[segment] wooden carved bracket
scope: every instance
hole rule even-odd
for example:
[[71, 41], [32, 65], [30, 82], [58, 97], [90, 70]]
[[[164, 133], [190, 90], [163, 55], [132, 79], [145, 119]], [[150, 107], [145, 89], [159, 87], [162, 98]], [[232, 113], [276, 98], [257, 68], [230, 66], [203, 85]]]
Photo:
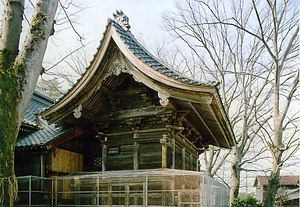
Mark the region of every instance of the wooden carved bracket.
[[74, 117], [78, 119], [79, 118], [81, 117], [82, 113], [81, 114], [82, 110], [82, 105], [81, 104], [73, 110], [74, 114], [73, 112]]
[[167, 135], [165, 134], [164, 133], [163, 138], [160, 139], [160, 144], [165, 145], [171, 148], [173, 148], [175, 145], [175, 140], [173, 139], [169, 139]]
[[162, 106], [167, 106], [169, 102], [169, 98], [168, 100], [169, 96], [168, 95], [158, 92], [158, 96], [160, 100], [159, 101]]

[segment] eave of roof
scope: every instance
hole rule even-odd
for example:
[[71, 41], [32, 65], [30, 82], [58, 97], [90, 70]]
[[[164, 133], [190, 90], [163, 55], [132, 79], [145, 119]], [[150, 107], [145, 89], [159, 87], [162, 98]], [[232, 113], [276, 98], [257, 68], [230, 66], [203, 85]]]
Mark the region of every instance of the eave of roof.
[[42, 124], [43, 128], [38, 130], [23, 137], [19, 137], [16, 143], [16, 150], [20, 150], [33, 149], [47, 148], [47, 145], [54, 140], [69, 132], [70, 130], [71, 129], [66, 129], [58, 128], [53, 125], [47, 125], [45, 122]]

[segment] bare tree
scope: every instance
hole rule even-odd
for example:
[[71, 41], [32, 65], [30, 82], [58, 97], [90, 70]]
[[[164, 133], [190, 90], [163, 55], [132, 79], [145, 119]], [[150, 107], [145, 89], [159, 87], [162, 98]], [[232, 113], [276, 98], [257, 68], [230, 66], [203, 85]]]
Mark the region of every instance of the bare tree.
[[35, 9], [34, 15], [31, 21], [30, 27], [20, 50], [19, 51], [20, 37], [21, 33], [24, 8], [24, 0], [7, 0], [5, 3], [5, 8], [3, 12], [0, 41], [0, 121], [0, 188], [0, 206], [12, 206], [17, 194], [17, 185], [14, 173], [14, 148], [19, 128], [23, 119], [25, 111], [29, 103], [37, 82], [39, 74], [42, 70], [42, 62], [46, 50], [48, 39], [53, 29], [53, 20], [58, 5], [58, 1], [50, 1], [38, 0]]
[[44, 79], [41, 77], [36, 86], [36, 91], [41, 93], [41, 94], [45, 95], [54, 100], [55, 100], [61, 97], [64, 93], [63, 94], [61, 87], [62, 89], [61, 82], [56, 78], [55, 77], [49, 80]]
[[[288, 113], [291, 104], [295, 98], [295, 92], [299, 79], [299, 73], [296, 59], [298, 46], [297, 34], [299, 29], [296, 13], [297, 3], [293, 1], [235, 1], [230, 5], [224, 1], [208, 1], [186, 0], [183, 4], [177, 3], [177, 12], [164, 16], [165, 28], [186, 45], [202, 60], [202, 72], [212, 78], [221, 81], [220, 92], [224, 100], [224, 107], [228, 114], [235, 132], [237, 143], [232, 150], [232, 158], [231, 200], [238, 196], [240, 183], [240, 172], [245, 164], [262, 159], [261, 154], [267, 149], [261, 145], [254, 155], [249, 156], [249, 152], [255, 139], [261, 137], [267, 143], [273, 158], [273, 164], [269, 188], [270, 190], [265, 205], [273, 206], [279, 182], [280, 168], [285, 160], [281, 159], [282, 154], [286, 149], [293, 148], [285, 158], [290, 158], [298, 147], [296, 137], [297, 130], [283, 142], [283, 132], [288, 129], [284, 125], [293, 125], [299, 118], [295, 113], [291, 114]], [[208, 167], [209, 173], [214, 174], [212, 168], [217, 165], [212, 160]], [[210, 152], [211, 160], [213, 156], [219, 154]]]
[[[57, 87], [50, 87], [48, 93], [52, 93], [54, 90], [62, 95], [66, 92], [68, 88], [72, 87], [85, 71], [86, 68], [89, 62], [88, 57], [86, 50], [86, 46], [90, 43], [86, 43], [86, 39], [77, 28], [83, 24], [80, 21], [80, 17], [84, 12], [88, 10], [89, 6], [85, 3], [76, 2], [67, 0], [63, 0], [65, 1], [60, 1], [59, 6], [56, 17], [56, 34], [58, 37], [62, 37], [62, 39], [57, 38], [53, 39], [51, 43], [54, 47], [56, 52], [50, 56], [46, 57], [44, 62], [45, 68], [43, 76], [38, 83], [39, 87], [43, 87], [43, 84], [52, 84], [52, 86], [59, 86]], [[65, 44], [65, 36], [68, 35], [70, 40], [70, 44]], [[56, 49], [60, 47], [64, 48]], [[72, 31], [70, 35], [70, 30]]]
[[[47, 80], [51, 82], [51, 80], [56, 81], [56, 80], [60, 80], [60, 82], [63, 82], [69, 87], [73, 86], [76, 82], [82, 75], [85, 71], [88, 64], [89, 63], [86, 51], [83, 50], [85, 46], [81, 46], [77, 48], [70, 52], [66, 52], [67, 54], [63, 56], [61, 55], [59, 56], [59, 60], [54, 64], [50, 65], [48, 69], [47, 67], [44, 74], [47, 75]], [[63, 95], [64, 93], [63, 89], [62, 87], [60, 91]]]
[[[14, 171], [14, 150], [17, 137], [26, 110], [36, 86], [39, 75], [44, 73], [45, 69], [42, 65], [48, 43], [49, 37], [53, 34], [57, 35], [59, 30], [54, 31], [54, 25], [59, 26], [64, 21], [68, 22], [69, 26], [76, 34], [82, 42], [81, 36], [76, 31], [73, 25], [72, 16], [66, 9], [72, 4], [73, 5], [72, 1], [46, 0], [36, 0], [35, 5], [30, 1], [25, 6], [25, 0], [6, 0], [3, 6], [4, 8], [1, 21], [0, 42], [0, 206], [7, 207], [13, 206], [17, 193], [17, 183]], [[27, 10], [32, 16], [32, 18], [28, 18]], [[22, 28], [23, 17], [26, 20]], [[65, 18], [60, 19], [64, 14]]]

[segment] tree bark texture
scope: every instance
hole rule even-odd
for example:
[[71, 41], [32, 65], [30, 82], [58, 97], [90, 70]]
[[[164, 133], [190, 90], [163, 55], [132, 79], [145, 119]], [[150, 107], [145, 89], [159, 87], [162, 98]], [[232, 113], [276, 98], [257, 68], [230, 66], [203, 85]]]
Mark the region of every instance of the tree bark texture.
[[[14, 173], [14, 147], [18, 132], [18, 123], [17, 119], [18, 115], [17, 113], [18, 93], [15, 88], [16, 80], [15, 78], [11, 78], [6, 73], [2, 74], [0, 68], [0, 206], [7, 207], [12, 206], [12, 202], [15, 200], [17, 191], [17, 185]], [[1, 69], [3, 64], [0, 64]]]
[[30, 101], [42, 67], [42, 62], [46, 49], [49, 36], [52, 29], [54, 16], [57, 8], [58, 0], [38, 0], [35, 9], [34, 15], [21, 50], [19, 52], [19, 46], [22, 24], [22, 20], [24, 9], [24, 0], [7, 0], [5, 6], [2, 18], [2, 29], [0, 39], [0, 207], [12, 207], [17, 195], [17, 184], [14, 172], [14, 153], [15, 145], [20, 126], [23, 120], [25, 112]]
[[272, 170], [270, 177], [268, 181], [268, 184], [266, 192], [264, 199], [264, 207], [274, 207], [276, 199], [277, 191], [280, 186], [280, 171], [275, 172], [275, 174]]
[[230, 204], [233, 203], [234, 199], [238, 197], [239, 196], [240, 180], [240, 172], [241, 174], [240, 163], [241, 159], [239, 158], [240, 156], [238, 153], [238, 149], [237, 151], [235, 146], [233, 150], [234, 151], [234, 155], [233, 162], [231, 165], [231, 180], [230, 197]]

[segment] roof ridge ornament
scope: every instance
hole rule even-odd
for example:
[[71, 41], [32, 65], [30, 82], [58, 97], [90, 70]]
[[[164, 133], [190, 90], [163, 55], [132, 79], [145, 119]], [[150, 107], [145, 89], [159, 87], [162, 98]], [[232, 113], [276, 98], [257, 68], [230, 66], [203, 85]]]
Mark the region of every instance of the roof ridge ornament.
[[129, 19], [127, 15], [124, 14], [122, 10], [118, 11], [120, 10], [116, 10], [116, 13], [113, 13], [114, 19], [114, 21], [118, 23], [125, 31], [129, 30], [131, 27], [129, 23]]

